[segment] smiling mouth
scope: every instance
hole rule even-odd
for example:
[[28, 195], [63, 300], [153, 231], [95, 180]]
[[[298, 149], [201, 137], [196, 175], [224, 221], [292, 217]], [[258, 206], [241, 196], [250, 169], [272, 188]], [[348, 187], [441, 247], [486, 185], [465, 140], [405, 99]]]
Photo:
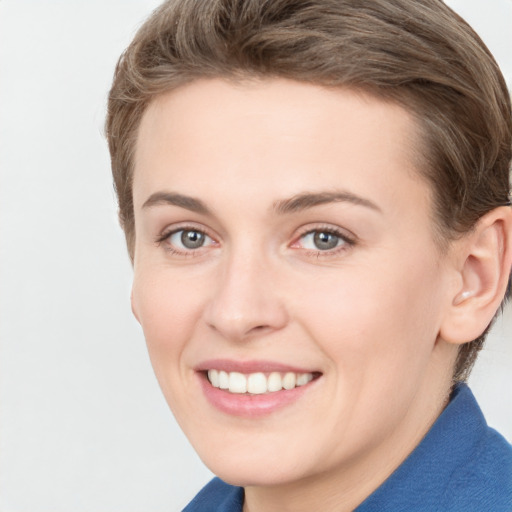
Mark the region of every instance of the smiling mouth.
[[240, 394], [257, 395], [268, 394], [303, 386], [320, 376], [318, 372], [301, 373], [291, 372], [273, 372], [267, 373], [259, 372], [246, 374], [238, 372], [228, 372], [221, 370], [211, 369], [207, 371], [207, 377], [212, 387], [234, 394]]

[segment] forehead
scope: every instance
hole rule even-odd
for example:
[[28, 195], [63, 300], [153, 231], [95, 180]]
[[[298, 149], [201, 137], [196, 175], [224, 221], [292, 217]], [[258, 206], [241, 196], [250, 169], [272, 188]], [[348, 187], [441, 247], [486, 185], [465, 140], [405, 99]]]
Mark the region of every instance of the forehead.
[[307, 190], [339, 187], [377, 197], [385, 191], [390, 204], [398, 189], [422, 187], [421, 196], [428, 195], [428, 188], [414, 167], [417, 127], [411, 116], [402, 108], [358, 91], [328, 88], [281, 79], [233, 83], [218, 79], [197, 81], [160, 96], [150, 104], [141, 121], [135, 155], [134, 194], [135, 208], [140, 207], [150, 194], [170, 188], [189, 195], [203, 194], [243, 203], [257, 190], [266, 192], [272, 201]]

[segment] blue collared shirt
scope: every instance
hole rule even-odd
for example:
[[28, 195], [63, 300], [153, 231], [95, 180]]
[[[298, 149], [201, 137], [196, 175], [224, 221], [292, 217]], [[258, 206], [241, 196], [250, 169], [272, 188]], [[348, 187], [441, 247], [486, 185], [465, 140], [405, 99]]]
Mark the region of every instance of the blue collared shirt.
[[[455, 388], [450, 402], [419, 445], [383, 484], [356, 508], [354, 512], [512, 512], [512, 446], [499, 434], [488, 426], [480, 409], [471, 391], [464, 383]], [[182, 512], [242, 512], [244, 495], [243, 488], [231, 486], [214, 477]]]

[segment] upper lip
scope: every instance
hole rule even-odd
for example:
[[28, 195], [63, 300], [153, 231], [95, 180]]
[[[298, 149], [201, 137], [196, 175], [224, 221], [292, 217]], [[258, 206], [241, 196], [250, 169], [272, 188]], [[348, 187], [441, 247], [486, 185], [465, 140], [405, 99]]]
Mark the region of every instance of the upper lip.
[[211, 360], [203, 361], [195, 367], [195, 371], [205, 371], [213, 369], [229, 372], [237, 372], [246, 374], [262, 372], [262, 373], [279, 372], [284, 373], [288, 372], [301, 373], [320, 373], [315, 370], [308, 368], [308, 369], [286, 364], [265, 360], [241, 361], [226, 359], [213, 359]]

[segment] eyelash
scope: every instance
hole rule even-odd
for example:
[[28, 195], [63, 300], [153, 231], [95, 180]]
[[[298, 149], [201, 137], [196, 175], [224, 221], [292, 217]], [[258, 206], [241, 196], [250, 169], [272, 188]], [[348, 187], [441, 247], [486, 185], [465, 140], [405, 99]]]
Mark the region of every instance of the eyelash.
[[160, 245], [165, 244], [164, 250], [171, 254], [180, 256], [191, 257], [198, 255], [199, 251], [205, 247], [203, 246], [196, 249], [181, 250], [176, 248], [170, 243], [166, 243], [172, 235], [182, 232], [195, 232], [214, 240], [214, 238], [207, 233], [206, 230], [190, 225], [186, 225], [175, 228], [164, 230], [155, 240], [155, 244]]
[[309, 228], [305, 229], [302, 233], [297, 236], [291, 246], [292, 247], [308, 235], [315, 233], [323, 233], [336, 236], [341, 241], [341, 245], [333, 248], [334, 249], [320, 250], [304, 249], [306, 256], [316, 258], [337, 256], [340, 253], [348, 250], [356, 245], [357, 241], [356, 236], [349, 236], [346, 232], [331, 226], [320, 226], [313, 229]]
[[[315, 233], [323, 233], [336, 236], [341, 241], [341, 245], [330, 249], [323, 250], [303, 249], [306, 256], [318, 258], [323, 257], [331, 257], [347, 250], [356, 245], [357, 241], [356, 236], [349, 236], [346, 232], [331, 226], [320, 226], [313, 229], [310, 228], [306, 229], [296, 237], [290, 247], [296, 247], [299, 241], [304, 239], [308, 235]], [[215, 241], [213, 237], [208, 234], [206, 230], [194, 226], [187, 225], [176, 228], [167, 229], [155, 238], [155, 244], [160, 245], [168, 241], [171, 236], [180, 232], [188, 232], [186, 231], [196, 232]], [[168, 253], [176, 255], [189, 257], [198, 255], [199, 251], [205, 248], [204, 246], [194, 249], [183, 250], [177, 249], [168, 242], [164, 248]]]

